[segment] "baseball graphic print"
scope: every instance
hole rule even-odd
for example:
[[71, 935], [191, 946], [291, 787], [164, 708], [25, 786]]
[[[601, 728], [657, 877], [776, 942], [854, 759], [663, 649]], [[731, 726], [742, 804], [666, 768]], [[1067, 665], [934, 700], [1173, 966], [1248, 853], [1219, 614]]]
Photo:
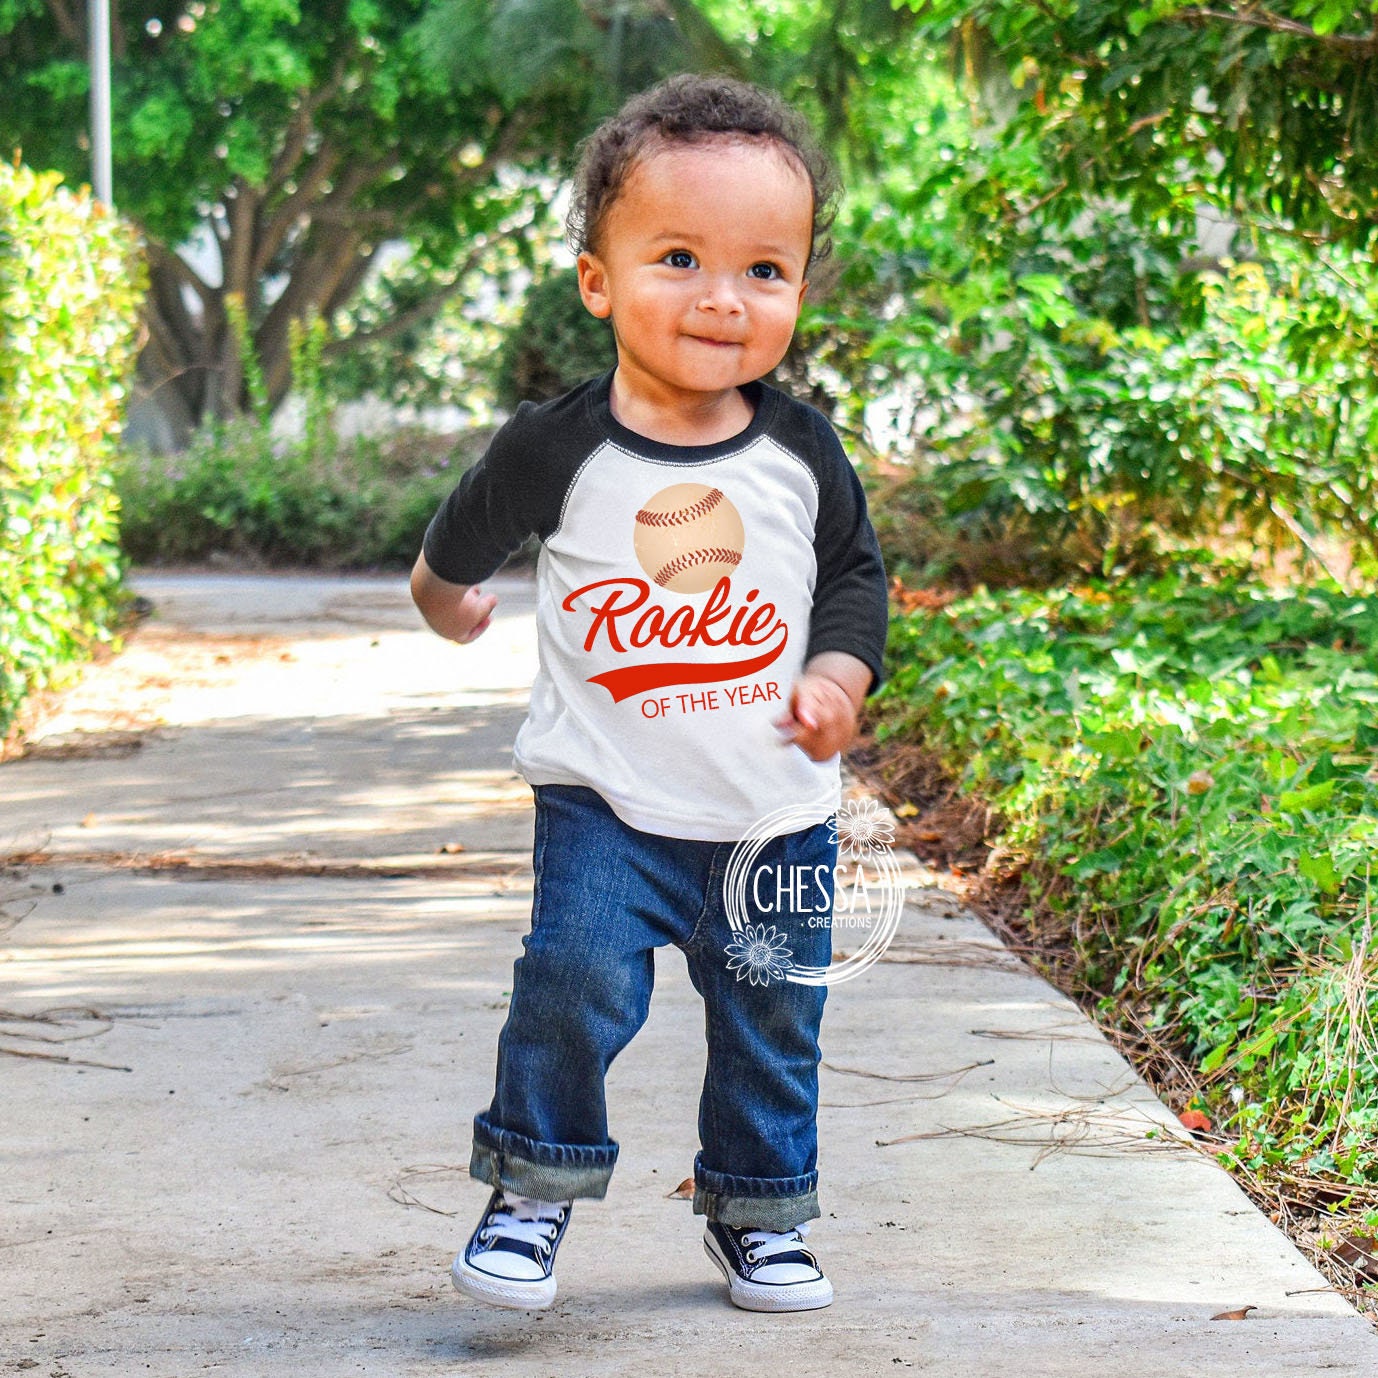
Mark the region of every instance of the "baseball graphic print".
[[693, 483], [679, 483], [663, 489], [646, 501], [635, 517], [634, 549], [641, 567], [656, 585], [673, 593], [696, 594], [711, 590], [720, 578], [731, 575], [742, 559], [745, 541], [743, 522], [737, 509], [719, 488]]
[[[741, 512], [719, 487], [700, 483], [678, 483], [654, 492], [635, 509], [630, 532], [634, 556], [648, 579], [619, 575], [576, 587], [561, 600], [561, 610], [589, 617], [582, 650], [629, 658], [589, 676], [587, 682], [605, 687], [615, 702], [675, 686], [715, 686], [643, 702], [640, 710], [646, 718], [716, 711], [781, 700], [778, 682], [740, 686], [734, 683], [768, 669], [781, 656], [789, 639], [789, 627], [776, 604], [757, 587], [735, 590], [732, 581], [743, 561], [745, 533]], [[709, 648], [706, 655], [688, 654], [701, 647]]]

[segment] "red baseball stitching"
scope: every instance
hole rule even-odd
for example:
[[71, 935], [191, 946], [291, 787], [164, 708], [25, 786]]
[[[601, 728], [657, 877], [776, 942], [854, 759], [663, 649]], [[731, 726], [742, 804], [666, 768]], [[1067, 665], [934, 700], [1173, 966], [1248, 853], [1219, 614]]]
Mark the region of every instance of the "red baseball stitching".
[[662, 567], [654, 576], [655, 583], [663, 587], [680, 574], [696, 565], [711, 563], [725, 563], [735, 567], [740, 561], [742, 557], [741, 553], [729, 549], [719, 548], [701, 548], [683, 553]]
[[724, 500], [724, 494], [714, 487], [703, 497], [683, 508], [665, 512], [651, 512], [644, 509], [637, 512], [635, 519], [638, 524], [654, 527], [665, 527], [686, 524], [707, 514]]

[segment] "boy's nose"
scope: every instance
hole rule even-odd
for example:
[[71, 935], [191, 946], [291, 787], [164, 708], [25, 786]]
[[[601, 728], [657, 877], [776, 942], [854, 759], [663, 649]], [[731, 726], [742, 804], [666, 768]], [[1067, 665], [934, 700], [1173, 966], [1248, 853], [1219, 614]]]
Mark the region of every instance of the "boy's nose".
[[699, 303], [699, 309], [717, 314], [736, 314], [743, 310], [742, 298], [734, 283], [726, 280], [714, 279], [706, 283]]

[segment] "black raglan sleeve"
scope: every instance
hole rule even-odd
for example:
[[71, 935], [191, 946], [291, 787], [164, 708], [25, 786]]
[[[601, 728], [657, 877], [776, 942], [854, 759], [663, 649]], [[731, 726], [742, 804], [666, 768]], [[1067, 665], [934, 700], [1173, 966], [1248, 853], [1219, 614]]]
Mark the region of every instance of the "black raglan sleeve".
[[888, 589], [881, 551], [869, 517], [863, 488], [834, 430], [822, 414], [809, 407], [814, 469], [819, 484], [819, 504], [813, 540], [817, 571], [806, 656], [837, 650], [858, 658], [873, 671], [869, 693], [876, 691], [884, 679], [883, 657], [888, 629]]
[[427, 565], [440, 579], [469, 586], [491, 577], [536, 529], [534, 508], [537, 500], [536, 458], [532, 453], [530, 408], [524, 406], [495, 434], [483, 456], [469, 469], [433, 517], [424, 536], [423, 551]]

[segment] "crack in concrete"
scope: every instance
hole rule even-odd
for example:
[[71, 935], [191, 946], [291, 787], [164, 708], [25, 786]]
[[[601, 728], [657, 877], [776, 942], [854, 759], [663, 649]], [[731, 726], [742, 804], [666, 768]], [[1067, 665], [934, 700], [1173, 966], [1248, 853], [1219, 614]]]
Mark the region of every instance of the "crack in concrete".
[[260, 858], [218, 857], [186, 853], [151, 853], [108, 851], [70, 852], [39, 850], [0, 856], [0, 871], [60, 866], [101, 868], [145, 875], [171, 873], [186, 879], [274, 879], [291, 877], [346, 879], [450, 879], [492, 878], [518, 880], [530, 876], [531, 864], [527, 853], [505, 853], [458, 857], [441, 861], [423, 857], [380, 858], [374, 860], [264, 857]]

